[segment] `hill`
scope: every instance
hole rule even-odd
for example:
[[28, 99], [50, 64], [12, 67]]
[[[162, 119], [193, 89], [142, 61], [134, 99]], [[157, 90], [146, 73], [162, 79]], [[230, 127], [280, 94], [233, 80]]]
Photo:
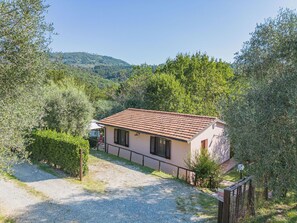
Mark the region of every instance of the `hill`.
[[54, 53], [51, 53], [50, 56], [52, 60], [59, 61], [65, 64], [70, 65], [83, 67], [87, 67], [87, 68], [101, 65], [108, 66], [131, 66], [130, 64], [122, 60], [107, 56], [105, 56], [83, 52], [58, 52]]
[[95, 73], [99, 76], [103, 78], [115, 81], [122, 81], [127, 79], [131, 75], [132, 71], [132, 65], [122, 60], [111, 57], [94, 54], [87, 53], [83, 52], [70, 52], [66, 53], [60, 52], [62, 53], [51, 53], [50, 56], [51, 60], [56, 62], [60, 62], [64, 64], [72, 66], [85, 68]]

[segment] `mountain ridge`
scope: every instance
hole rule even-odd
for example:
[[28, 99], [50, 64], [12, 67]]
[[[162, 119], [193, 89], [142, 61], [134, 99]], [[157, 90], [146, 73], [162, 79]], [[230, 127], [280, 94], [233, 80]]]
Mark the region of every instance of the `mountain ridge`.
[[109, 56], [102, 55], [84, 52], [54, 52], [50, 53], [50, 59], [56, 61], [61, 62], [68, 65], [78, 66], [87, 67], [92, 67], [101, 65], [104, 66], [130, 66], [132, 65], [123, 60], [119, 59]]

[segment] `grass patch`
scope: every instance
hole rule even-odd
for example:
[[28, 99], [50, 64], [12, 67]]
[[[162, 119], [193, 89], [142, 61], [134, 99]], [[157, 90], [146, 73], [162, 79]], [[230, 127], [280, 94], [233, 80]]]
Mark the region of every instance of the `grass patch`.
[[0, 223], [15, 223], [16, 222], [13, 218], [0, 215]]
[[158, 171], [149, 167], [143, 166], [142, 166], [139, 164], [133, 162], [126, 159], [112, 154], [108, 154], [105, 152], [98, 150], [96, 151], [91, 149], [89, 159], [89, 163], [92, 164], [92, 162], [96, 162], [99, 160], [95, 160], [92, 156], [98, 158], [96, 159], [101, 159], [113, 162], [113, 161], [117, 161], [121, 163], [122, 164], [133, 167], [139, 171], [145, 173], [149, 174], [163, 178], [168, 179], [176, 179], [176, 178], [169, 174], [167, 174], [161, 171]]
[[196, 215], [199, 220], [199, 221], [212, 222], [217, 222], [218, 201], [214, 198], [210, 196], [203, 193], [199, 193], [197, 194], [193, 194], [189, 196], [183, 197], [178, 197], [176, 198], [176, 202], [178, 210], [184, 213], [190, 213]]
[[267, 222], [284, 223], [296, 223], [297, 221], [297, 202], [296, 198], [293, 193], [290, 193], [287, 198], [281, 201], [266, 201], [258, 199], [258, 202], [256, 212], [256, 216], [253, 217], [251, 216], [243, 220], [244, 223], [263, 223]]
[[222, 180], [233, 182], [239, 181], [240, 179], [240, 175], [236, 168], [234, 168], [222, 176]]
[[[38, 166], [38, 168], [59, 178], [63, 178], [68, 181], [72, 183], [78, 184], [82, 186], [84, 190], [85, 190], [92, 193], [104, 193], [105, 189], [105, 183], [94, 178], [91, 172], [89, 172], [84, 176], [82, 181], [78, 180], [77, 178], [73, 178], [69, 175], [60, 170], [56, 169], [53, 167], [45, 163], [39, 162], [34, 162], [34, 164]], [[92, 159], [91, 155], [89, 159], [92, 160]]]
[[24, 189], [29, 193], [44, 200], [50, 199], [45, 195], [45, 194], [39, 191], [38, 191], [32, 187], [21, 181], [19, 179], [12, 175], [8, 173], [2, 173], [2, 177], [3, 175], [4, 179], [6, 179], [11, 181], [19, 187]]

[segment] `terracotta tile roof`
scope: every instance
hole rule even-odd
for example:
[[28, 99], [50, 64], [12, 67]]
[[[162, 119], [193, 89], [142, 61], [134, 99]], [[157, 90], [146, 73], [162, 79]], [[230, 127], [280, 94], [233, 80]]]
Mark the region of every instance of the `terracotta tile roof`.
[[211, 124], [216, 121], [223, 123], [214, 117], [202, 116], [169, 112], [157, 111], [152, 110], [136, 109], [130, 108], [103, 119], [98, 122], [104, 125], [118, 127], [122, 128], [161, 136], [185, 141], [189, 141], [200, 132]]

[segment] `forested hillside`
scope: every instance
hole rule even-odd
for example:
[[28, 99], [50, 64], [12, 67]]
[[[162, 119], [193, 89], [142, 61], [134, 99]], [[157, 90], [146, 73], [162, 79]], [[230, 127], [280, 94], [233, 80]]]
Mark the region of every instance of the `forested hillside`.
[[85, 67], [94, 67], [95, 65], [116, 66], [130, 66], [130, 64], [122, 60], [113, 58], [114, 57], [105, 56], [94, 54], [83, 52], [57, 52], [55, 53], [51, 53], [50, 55], [53, 60], [60, 60], [65, 64], [78, 66]]
[[77, 52], [65, 53], [59, 52], [61, 53], [51, 53], [50, 56], [51, 61], [62, 63], [64, 64], [87, 69], [92, 72], [96, 73], [98, 76], [115, 81], [121, 81], [125, 80], [130, 77], [132, 70], [132, 65], [122, 60], [107, 56], [104, 56], [93, 54], [82, 52]]

